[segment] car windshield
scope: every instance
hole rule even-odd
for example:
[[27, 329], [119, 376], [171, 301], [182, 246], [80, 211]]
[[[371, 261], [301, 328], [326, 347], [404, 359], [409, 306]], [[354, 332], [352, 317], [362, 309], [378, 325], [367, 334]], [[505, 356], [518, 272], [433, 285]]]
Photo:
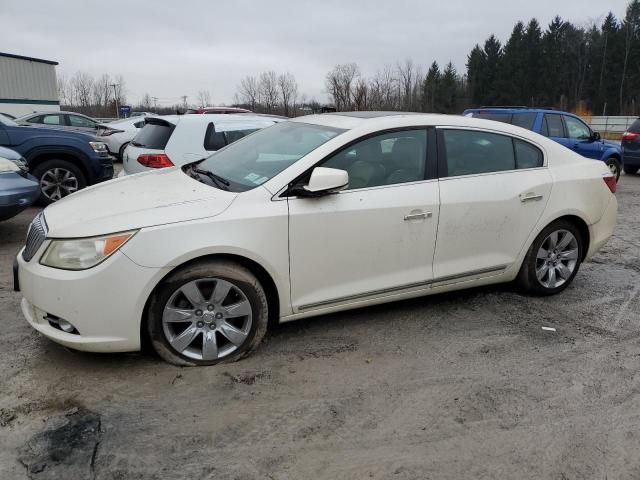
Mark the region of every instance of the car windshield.
[[18, 124], [13, 120], [7, 116], [3, 114], [0, 114], [0, 123], [6, 126], [18, 126]]
[[345, 130], [326, 126], [309, 124], [298, 122], [283, 122], [258, 131], [224, 148], [213, 154], [198, 165], [199, 170], [207, 170], [223, 178], [230, 183], [230, 189], [236, 191], [244, 191], [252, 189], [264, 183], [280, 173], [304, 156], [338, 135]]

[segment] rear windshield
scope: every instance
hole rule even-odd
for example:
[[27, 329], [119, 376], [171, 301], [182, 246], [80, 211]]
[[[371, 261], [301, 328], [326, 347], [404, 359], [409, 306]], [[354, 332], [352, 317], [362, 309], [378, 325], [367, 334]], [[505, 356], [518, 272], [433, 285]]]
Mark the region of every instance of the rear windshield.
[[175, 127], [176, 126], [165, 124], [147, 123], [134, 138], [132, 145], [139, 147], [151, 149], [164, 150]]
[[640, 133], [640, 118], [636, 120], [635, 120], [631, 126], [629, 127], [628, 131], [634, 133]]

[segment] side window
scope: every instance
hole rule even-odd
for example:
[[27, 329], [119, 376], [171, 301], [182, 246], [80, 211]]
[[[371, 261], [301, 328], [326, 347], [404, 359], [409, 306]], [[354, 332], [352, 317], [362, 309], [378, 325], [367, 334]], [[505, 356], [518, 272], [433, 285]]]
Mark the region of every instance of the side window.
[[31, 118], [26, 121], [29, 123], [34, 123], [39, 124], [43, 123], [43, 116], [39, 115], [41, 116], [36, 116]]
[[572, 139], [587, 140], [591, 139], [591, 131], [582, 121], [570, 116], [566, 115], [564, 116], [565, 124], [567, 129], [568, 137]]
[[425, 169], [427, 153], [427, 129], [422, 129], [391, 132], [370, 137], [332, 155], [321, 165], [324, 167], [342, 169], [347, 171], [349, 175], [349, 189], [355, 189], [412, 182], [425, 179]]
[[516, 156], [517, 169], [537, 168], [543, 166], [543, 154], [538, 148], [526, 142], [520, 140], [514, 139], [514, 145]]
[[506, 123], [510, 123], [512, 120], [512, 115], [504, 113], [487, 113], [481, 112], [479, 113], [473, 114], [473, 117], [483, 119], [491, 120]]
[[564, 128], [562, 122], [561, 115], [555, 114], [545, 114], [544, 117], [546, 128], [546, 130], [543, 126], [543, 132], [546, 136], [551, 137], [565, 137]]
[[69, 121], [71, 126], [78, 127], [82, 127], [91, 128], [95, 127], [95, 123], [88, 119], [75, 115], [68, 115]]
[[538, 113], [534, 113], [528, 112], [530, 113], [516, 113], [513, 115], [512, 124], [529, 130], [533, 130], [534, 124]]
[[62, 120], [61, 115], [46, 115], [42, 117], [43, 119], [42, 123], [50, 125], [63, 125], [64, 123]]
[[508, 136], [481, 131], [445, 129], [442, 133], [444, 140], [448, 177], [474, 174], [514, 170], [516, 166], [512, 141]]
[[226, 139], [224, 133], [225, 132], [217, 132], [213, 123], [209, 123], [205, 132], [204, 145], [205, 150], [211, 151], [215, 151], [220, 149], [227, 145]]
[[240, 130], [228, 131], [224, 132], [226, 139], [228, 143], [232, 143], [258, 130], [259, 129], [247, 129], [245, 130]]
[[142, 121], [134, 123], [134, 127], [138, 129], [142, 128], [143, 127], [145, 123], [144, 121]]

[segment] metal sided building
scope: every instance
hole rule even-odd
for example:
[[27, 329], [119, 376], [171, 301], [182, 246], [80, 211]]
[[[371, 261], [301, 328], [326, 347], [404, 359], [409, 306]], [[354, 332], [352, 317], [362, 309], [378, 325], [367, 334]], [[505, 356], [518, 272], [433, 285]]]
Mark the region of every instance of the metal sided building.
[[25, 115], [37, 111], [56, 111], [60, 109], [57, 88], [55, 67], [59, 62], [0, 52], [0, 113], [5, 113], [15, 116]]

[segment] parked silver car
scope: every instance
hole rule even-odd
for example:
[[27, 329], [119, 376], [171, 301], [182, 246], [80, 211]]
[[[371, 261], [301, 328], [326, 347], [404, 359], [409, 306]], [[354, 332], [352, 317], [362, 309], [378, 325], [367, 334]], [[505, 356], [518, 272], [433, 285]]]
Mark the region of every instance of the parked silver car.
[[99, 121], [85, 115], [73, 112], [57, 111], [59, 112], [37, 112], [17, 118], [15, 122], [21, 125], [29, 125], [48, 126], [80, 130], [94, 133], [98, 127]]

